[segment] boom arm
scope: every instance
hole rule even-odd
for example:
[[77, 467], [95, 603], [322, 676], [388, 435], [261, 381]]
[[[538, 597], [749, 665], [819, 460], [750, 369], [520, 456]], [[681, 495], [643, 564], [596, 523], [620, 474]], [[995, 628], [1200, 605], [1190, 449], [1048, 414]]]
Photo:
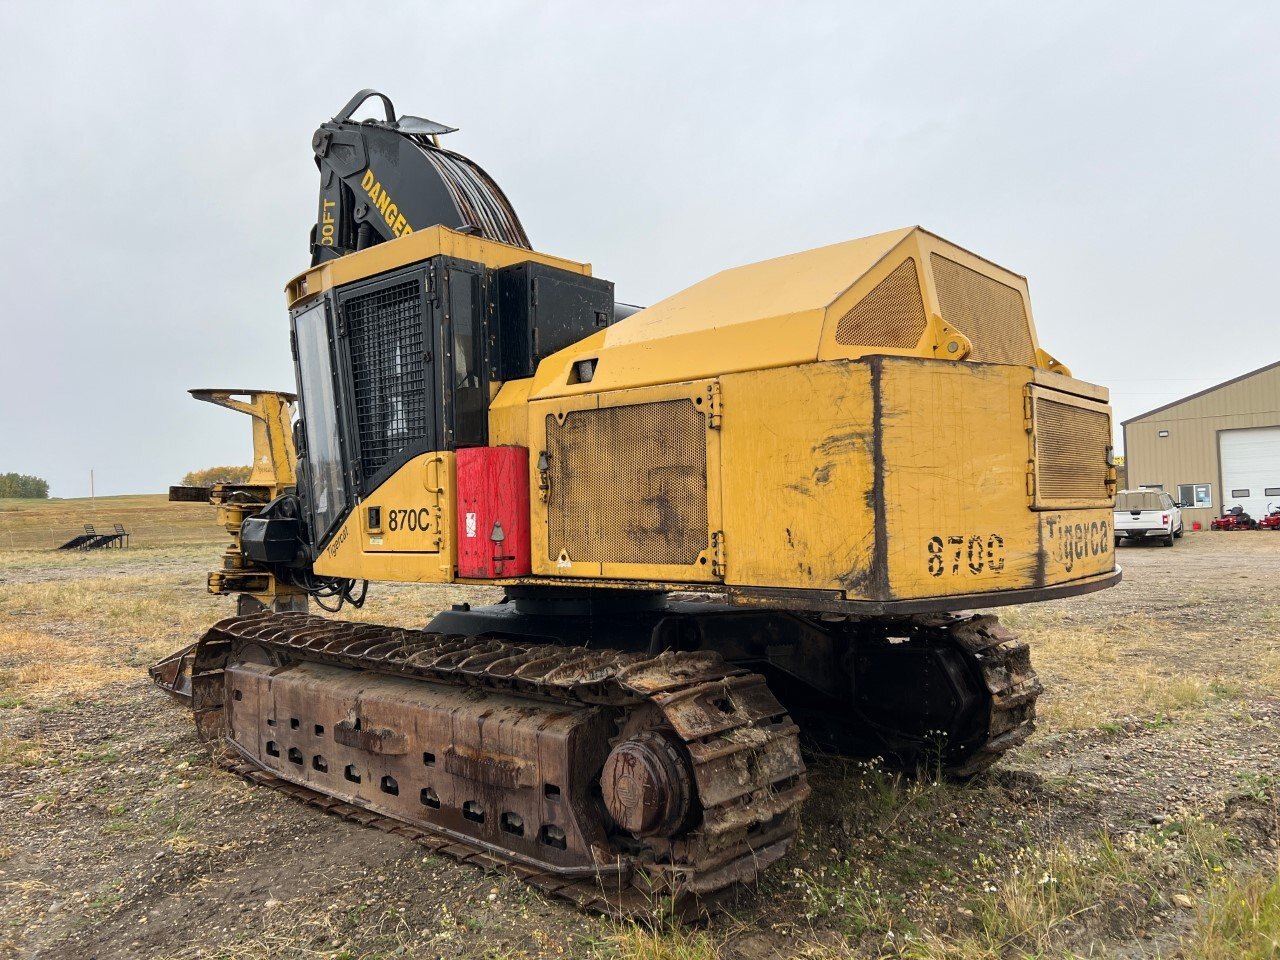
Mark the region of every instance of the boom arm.
[[[389, 97], [368, 88], [357, 93], [333, 119], [321, 125], [312, 141], [321, 181], [317, 222], [312, 229], [311, 244], [313, 265], [428, 227], [439, 225], [528, 249], [530, 243], [510, 203], [495, 182], [473, 161], [438, 146], [438, 137], [457, 129], [408, 114], [397, 119]], [[386, 119], [355, 121], [350, 118], [359, 106], [373, 96], [381, 99]]]

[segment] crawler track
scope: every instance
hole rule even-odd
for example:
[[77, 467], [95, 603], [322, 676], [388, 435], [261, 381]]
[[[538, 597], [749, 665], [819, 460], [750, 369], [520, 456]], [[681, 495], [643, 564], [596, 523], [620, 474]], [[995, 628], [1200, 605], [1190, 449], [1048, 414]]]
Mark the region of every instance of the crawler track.
[[[224, 620], [213, 627], [197, 644], [191, 681], [197, 729], [221, 753], [228, 768], [252, 781], [276, 787], [317, 807], [406, 836], [460, 860], [502, 868], [546, 892], [568, 898], [581, 907], [632, 915], [674, 905], [681, 910], [735, 883], [750, 879], [786, 851], [797, 828], [799, 807], [810, 791], [798, 745], [798, 730], [758, 676], [732, 667], [712, 653], [665, 653], [655, 656], [506, 642], [320, 619], [298, 614], [263, 614]], [[534, 702], [599, 712], [608, 718], [610, 745], [654, 729], [669, 736], [688, 763], [694, 800], [684, 821], [665, 837], [636, 838], [617, 828], [600, 807], [598, 833], [609, 838], [608, 849], [591, 848], [595, 869], [555, 868], [494, 842], [494, 837], [466, 836], [424, 814], [408, 819], [372, 800], [334, 797], [304, 781], [281, 760], [249, 755], [252, 750], [228, 736], [225, 672], [247, 654], [276, 664], [272, 675], [286, 678], [292, 665], [317, 664], [427, 682], [438, 687], [466, 687]], [[595, 778], [599, 772], [582, 770], [574, 775]]]
[[[464, 862], [505, 871], [539, 889], [585, 908], [621, 915], [649, 914], [656, 910], [697, 911], [734, 883], [749, 880], [786, 852], [796, 831], [800, 807], [809, 792], [796, 726], [760, 677], [705, 651], [644, 654], [496, 640], [328, 620], [287, 612], [231, 618], [218, 623], [184, 656], [197, 728], [224, 767], [252, 782], [280, 790], [319, 809], [408, 838]], [[530, 724], [545, 724], [548, 709], [565, 708], [600, 733], [602, 750], [660, 735], [667, 758], [659, 763], [690, 796], [689, 808], [658, 835], [630, 834], [599, 788], [582, 807], [593, 820], [576, 862], [555, 864], [515, 847], [420, 808], [384, 803], [389, 798], [328, 788], [303, 773], [301, 757], [287, 764], [280, 750], [264, 755], [257, 735], [281, 737], [259, 724], [274, 724], [264, 695], [256, 713], [233, 723], [227, 700], [248, 672], [269, 688], [285, 687], [298, 673], [323, 687], [326, 678], [393, 677], [428, 705], [462, 689], [485, 710], [497, 703], [529, 704]], [[881, 625], [887, 637], [905, 634], [911, 641], [960, 648], [990, 697], [987, 709], [968, 725], [965, 737], [942, 760], [949, 776], [970, 778], [1022, 743], [1034, 729], [1035, 704], [1042, 687], [1031, 667], [1028, 647], [990, 615], [921, 617]], [[501, 776], [462, 771], [471, 780], [488, 780], [486, 797], [498, 808], [514, 807], [518, 784], [490, 758], [480, 761]], [[585, 768], [561, 767], [576, 796], [601, 777], [601, 752]], [[314, 698], [314, 685], [295, 700], [301, 713]], [[158, 682], [181, 695], [170, 677], [157, 675]]]
[[1029, 647], [991, 614], [964, 617], [920, 618], [919, 625], [923, 630], [942, 633], [975, 660], [991, 699], [985, 736], [978, 748], [946, 765], [946, 773], [957, 778], [971, 777], [992, 765], [1010, 750], [1022, 744], [1035, 729], [1035, 711], [1037, 699], [1043, 688], [1031, 664]]

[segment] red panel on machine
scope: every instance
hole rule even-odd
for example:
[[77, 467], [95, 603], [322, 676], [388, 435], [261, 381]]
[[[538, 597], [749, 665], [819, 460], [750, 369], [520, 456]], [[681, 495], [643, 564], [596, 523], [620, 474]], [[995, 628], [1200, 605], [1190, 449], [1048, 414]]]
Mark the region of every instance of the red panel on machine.
[[529, 457], [528, 448], [516, 446], [460, 448], [455, 454], [457, 503], [458, 573], [462, 578], [494, 578], [526, 575], [531, 571], [530, 548]]

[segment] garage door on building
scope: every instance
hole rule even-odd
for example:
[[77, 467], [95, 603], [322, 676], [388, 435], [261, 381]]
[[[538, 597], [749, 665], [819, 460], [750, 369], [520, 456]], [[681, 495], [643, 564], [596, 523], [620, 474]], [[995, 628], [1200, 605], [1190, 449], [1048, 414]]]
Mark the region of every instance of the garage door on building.
[[1280, 427], [1225, 430], [1219, 433], [1219, 449], [1223, 488], [1222, 499], [1224, 510], [1238, 504], [1255, 519], [1264, 516], [1272, 509], [1280, 508]]

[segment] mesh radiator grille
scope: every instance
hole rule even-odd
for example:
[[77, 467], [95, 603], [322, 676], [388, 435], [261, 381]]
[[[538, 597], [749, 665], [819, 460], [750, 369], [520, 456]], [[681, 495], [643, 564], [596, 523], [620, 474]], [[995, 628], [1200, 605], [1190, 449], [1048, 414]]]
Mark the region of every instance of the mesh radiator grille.
[[364, 478], [372, 478], [403, 446], [427, 436], [430, 428], [423, 336], [423, 309], [420, 281], [416, 278], [349, 299], [343, 307], [351, 358], [360, 463]]
[[974, 347], [969, 359], [990, 362], [1035, 365], [1036, 357], [1022, 295], [1019, 291], [960, 264], [934, 253], [930, 257], [942, 318], [969, 338]]
[[1110, 416], [1105, 411], [1086, 409], [1037, 397], [1035, 403], [1035, 451], [1037, 500], [1058, 500], [1110, 502], [1110, 492], [1107, 485], [1107, 455], [1111, 442]]
[[890, 347], [907, 349], [917, 345], [926, 328], [926, 317], [914, 259], [908, 258], [882, 281], [865, 297], [851, 308], [838, 322], [835, 341], [839, 344]]
[[705, 416], [686, 399], [569, 412], [561, 424], [553, 415], [546, 418], [549, 477], [549, 557], [554, 560], [563, 553], [576, 562], [692, 565], [708, 546], [708, 524]]

